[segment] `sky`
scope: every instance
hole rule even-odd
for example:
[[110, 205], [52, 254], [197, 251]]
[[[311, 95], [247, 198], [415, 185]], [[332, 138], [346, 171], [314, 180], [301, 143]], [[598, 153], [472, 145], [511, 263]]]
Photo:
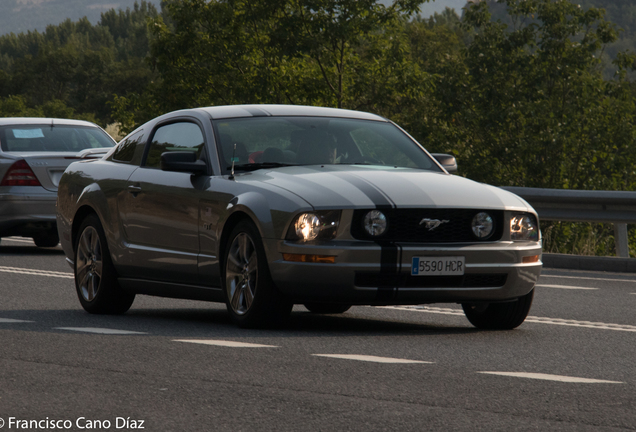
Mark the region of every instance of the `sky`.
[[[424, 17], [428, 17], [432, 15], [436, 12], [439, 13], [443, 11], [447, 7], [454, 8], [460, 17], [462, 13], [461, 9], [467, 4], [467, 0], [436, 0], [434, 1], [429, 1], [429, 3], [426, 3], [421, 6], [421, 15]], [[389, 0], [383, 0], [382, 2], [385, 4], [389, 4], [392, 2]]]
[[[421, 7], [421, 15], [424, 17], [428, 17], [436, 13], [440, 13], [447, 7], [455, 9], [460, 17], [462, 13], [461, 9], [467, 4], [467, 0], [429, 0], [429, 3], [424, 3]], [[394, 0], [380, 0], [380, 4], [381, 3], [385, 5], [390, 5]]]

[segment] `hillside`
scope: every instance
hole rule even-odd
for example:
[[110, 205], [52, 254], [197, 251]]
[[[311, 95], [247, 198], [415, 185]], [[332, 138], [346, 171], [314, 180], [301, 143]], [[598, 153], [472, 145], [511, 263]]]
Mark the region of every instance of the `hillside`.
[[[16, 34], [29, 31], [37, 30], [41, 32], [49, 25], [56, 25], [69, 18], [74, 21], [86, 16], [91, 23], [96, 24], [100, 18], [100, 14], [111, 9], [125, 9], [134, 7], [135, 0], [0, 0], [0, 36], [12, 32]], [[440, 13], [447, 7], [454, 8], [461, 17], [461, 9], [465, 4], [467, 0], [433, 0], [421, 6], [421, 15], [427, 17], [436, 13]], [[160, 0], [150, 0], [159, 10]], [[380, 0], [384, 4], [390, 4], [393, 0]]]
[[[0, 0], [0, 34], [18, 33], [36, 30], [41, 31], [45, 30], [47, 25], [56, 25], [64, 21], [69, 17], [73, 22], [85, 16], [94, 24], [98, 22], [102, 13], [112, 9], [124, 9], [133, 7], [136, 0]], [[149, 1], [159, 8], [160, 0]]]
[[[593, 7], [605, 10], [605, 18], [609, 21], [615, 24], [619, 32], [619, 40], [606, 48], [606, 55], [611, 59], [615, 59], [618, 52], [627, 51], [636, 52], [636, 1], [632, 0], [578, 0], [574, 2], [580, 4], [581, 8], [586, 9]], [[502, 19], [505, 23], [506, 19], [506, 9], [504, 5], [498, 4], [497, 0], [487, 0], [493, 14], [493, 19]]]
[[636, 53], [636, 3], [632, 0], [581, 0], [581, 7], [595, 7], [605, 9], [606, 13], [606, 18], [610, 21], [616, 24], [621, 31], [618, 42], [613, 45], [609, 50], [609, 54], [613, 56], [619, 51], [629, 50]]

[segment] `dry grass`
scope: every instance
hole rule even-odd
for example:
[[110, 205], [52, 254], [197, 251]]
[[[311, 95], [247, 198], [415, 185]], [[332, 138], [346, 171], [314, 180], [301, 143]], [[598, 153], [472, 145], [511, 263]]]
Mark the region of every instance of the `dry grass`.
[[[559, 222], [547, 221], [542, 223], [543, 250], [547, 253], [556, 253], [589, 256], [616, 256], [613, 224], [587, 223]], [[630, 235], [630, 253], [633, 254], [633, 243]]]
[[113, 123], [106, 126], [105, 130], [115, 141], [119, 142], [124, 136], [125, 135], [121, 133], [121, 124], [119, 123]]

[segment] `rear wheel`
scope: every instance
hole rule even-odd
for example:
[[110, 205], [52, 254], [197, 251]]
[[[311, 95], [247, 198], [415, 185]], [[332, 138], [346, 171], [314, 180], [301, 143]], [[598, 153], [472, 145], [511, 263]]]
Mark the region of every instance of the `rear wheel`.
[[98, 314], [123, 314], [132, 306], [135, 296], [122, 290], [117, 281], [117, 275], [111, 259], [104, 232], [97, 215], [90, 214], [82, 223], [79, 229], [75, 249], [75, 283], [78, 297], [83, 308], [88, 312]]
[[55, 247], [59, 242], [59, 238], [57, 230], [51, 230], [39, 234], [33, 237], [33, 240], [36, 246], [41, 247]]
[[241, 221], [235, 226], [230, 235], [223, 257], [223, 282], [227, 309], [233, 322], [241, 327], [257, 327], [282, 322], [290, 314], [293, 304], [280, 293], [271, 279], [265, 253], [259, 233], [253, 223], [246, 221]]
[[523, 323], [527, 316], [533, 301], [534, 289], [529, 293], [521, 297], [517, 301], [502, 303], [478, 304], [461, 304], [467, 318], [474, 326], [481, 329], [504, 330], [514, 329]]
[[343, 313], [350, 309], [352, 305], [348, 304], [328, 303], [305, 303], [304, 305], [310, 312], [318, 314], [338, 314]]

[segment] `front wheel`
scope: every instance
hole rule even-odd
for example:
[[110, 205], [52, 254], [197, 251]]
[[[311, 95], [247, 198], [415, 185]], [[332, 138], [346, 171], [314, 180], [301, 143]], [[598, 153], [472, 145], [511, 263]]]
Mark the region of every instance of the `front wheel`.
[[122, 290], [117, 280], [117, 275], [111, 259], [106, 239], [101, 223], [96, 215], [91, 214], [81, 223], [75, 245], [75, 279], [76, 289], [81, 305], [87, 312], [97, 314], [121, 314], [126, 312], [132, 305], [135, 295]]
[[227, 309], [233, 322], [243, 328], [257, 327], [280, 322], [290, 315], [293, 304], [280, 293], [271, 279], [264, 249], [259, 233], [254, 224], [248, 221], [241, 221], [234, 228], [230, 234], [223, 258], [223, 282]]
[[502, 330], [508, 330], [516, 328], [523, 323], [527, 316], [533, 301], [534, 289], [526, 295], [521, 297], [516, 301], [503, 303], [477, 304], [461, 304], [467, 318], [474, 326], [481, 329]]

